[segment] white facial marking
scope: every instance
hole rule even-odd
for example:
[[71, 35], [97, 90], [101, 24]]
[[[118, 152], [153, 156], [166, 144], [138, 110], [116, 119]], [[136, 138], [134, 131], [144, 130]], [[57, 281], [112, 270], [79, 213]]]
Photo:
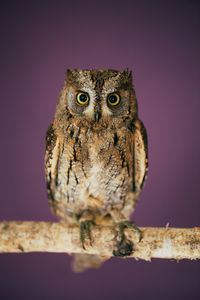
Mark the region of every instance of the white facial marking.
[[112, 115], [112, 111], [108, 108], [107, 104], [107, 100], [106, 102], [104, 101], [103, 100], [102, 107], [102, 116], [106, 118], [107, 117], [111, 116]]
[[93, 118], [94, 116], [94, 102], [90, 100], [88, 107], [84, 110], [83, 114], [86, 116], [90, 118]]
[[67, 94], [67, 102], [69, 103], [73, 101], [74, 99], [74, 89], [71, 87], [70, 87]]

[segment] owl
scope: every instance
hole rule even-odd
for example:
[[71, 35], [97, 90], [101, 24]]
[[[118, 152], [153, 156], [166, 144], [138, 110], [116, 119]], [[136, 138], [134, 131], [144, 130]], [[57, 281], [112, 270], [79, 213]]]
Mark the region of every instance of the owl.
[[[119, 224], [122, 239], [119, 245], [119, 249], [114, 254], [120, 256], [129, 255], [132, 250], [123, 235], [123, 227], [134, 227], [132, 223], [128, 221], [134, 209], [143, 185], [147, 172], [147, 134], [143, 124], [138, 117], [137, 101], [132, 81], [132, 73], [127, 70], [122, 71], [110, 70], [90, 70], [68, 69], [66, 73], [66, 79], [58, 100], [55, 116], [47, 131], [46, 138], [46, 153], [45, 157], [46, 175], [49, 203], [54, 214], [59, 217], [62, 222], [66, 222], [70, 224], [79, 222], [80, 228], [80, 239], [84, 249], [84, 238], [86, 234], [90, 238], [90, 227], [97, 225], [108, 225]], [[104, 259], [95, 255], [75, 254], [73, 267], [75, 271], [81, 271], [89, 267], [95, 267], [100, 265]]]

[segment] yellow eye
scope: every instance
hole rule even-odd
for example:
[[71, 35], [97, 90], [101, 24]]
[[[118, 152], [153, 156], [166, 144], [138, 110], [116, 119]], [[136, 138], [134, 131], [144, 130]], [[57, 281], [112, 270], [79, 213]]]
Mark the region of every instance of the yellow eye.
[[120, 101], [120, 97], [117, 93], [113, 93], [109, 95], [107, 99], [109, 105], [114, 106], [118, 105]]
[[87, 104], [89, 100], [89, 98], [88, 94], [83, 92], [79, 92], [77, 95], [77, 98], [76, 96], [78, 104], [83, 105]]

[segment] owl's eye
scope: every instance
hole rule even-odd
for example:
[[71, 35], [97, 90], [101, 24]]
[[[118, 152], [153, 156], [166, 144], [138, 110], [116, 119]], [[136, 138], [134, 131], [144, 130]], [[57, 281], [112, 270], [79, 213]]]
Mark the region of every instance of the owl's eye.
[[117, 93], [113, 93], [109, 95], [107, 99], [109, 105], [111, 106], [115, 106], [119, 104], [120, 102], [120, 97]]
[[79, 92], [77, 95], [76, 100], [77, 98], [77, 103], [81, 105], [84, 105], [88, 103], [89, 99], [89, 95], [88, 94], [83, 92]]

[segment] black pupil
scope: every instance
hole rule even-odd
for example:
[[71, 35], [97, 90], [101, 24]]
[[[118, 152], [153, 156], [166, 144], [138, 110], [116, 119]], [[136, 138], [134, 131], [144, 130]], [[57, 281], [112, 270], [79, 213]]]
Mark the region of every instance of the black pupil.
[[111, 95], [109, 98], [110, 103], [112, 103], [113, 104], [117, 102], [117, 96], [115, 95]]
[[84, 102], [83, 103], [87, 101], [87, 96], [85, 94], [81, 94], [79, 98], [80, 102]]

